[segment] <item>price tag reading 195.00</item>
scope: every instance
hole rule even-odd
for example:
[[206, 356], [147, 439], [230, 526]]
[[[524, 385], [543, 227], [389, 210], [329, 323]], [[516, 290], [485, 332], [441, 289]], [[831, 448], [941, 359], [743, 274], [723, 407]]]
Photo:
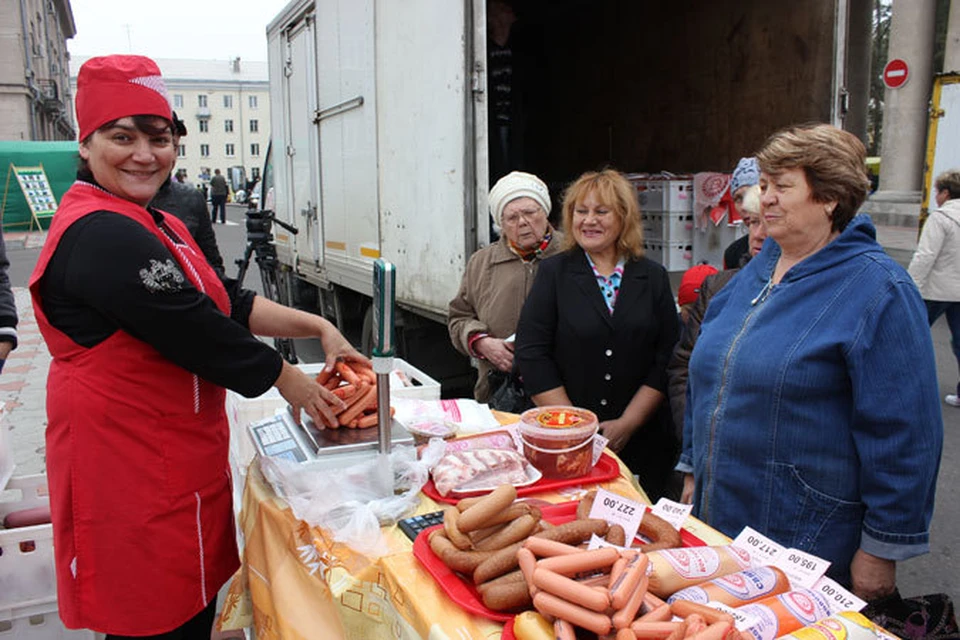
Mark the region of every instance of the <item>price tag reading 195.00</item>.
[[793, 548], [789, 548], [783, 551], [774, 561], [774, 565], [783, 570], [789, 579], [792, 587], [812, 588], [817, 581], [824, 575], [831, 563], [826, 560]]
[[813, 586], [812, 590], [822, 595], [826, 598], [830, 605], [832, 614], [841, 611], [859, 611], [866, 606], [866, 602], [850, 592], [833, 580], [826, 576], [822, 576]]
[[624, 529], [626, 541], [633, 541], [639, 528], [645, 509], [644, 505], [628, 499], [603, 489], [599, 488], [588, 517], [604, 520], [611, 524], [618, 524]]

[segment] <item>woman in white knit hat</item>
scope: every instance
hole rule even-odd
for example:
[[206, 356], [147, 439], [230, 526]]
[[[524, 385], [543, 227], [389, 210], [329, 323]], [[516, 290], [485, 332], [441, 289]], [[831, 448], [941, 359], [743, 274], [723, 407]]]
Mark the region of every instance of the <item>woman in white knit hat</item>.
[[488, 378], [490, 371], [510, 372], [513, 365], [513, 343], [504, 341], [515, 332], [521, 309], [532, 284], [541, 259], [559, 252], [561, 243], [547, 219], [552, 206], [548, 188], [536, 175], [514, 171], [500, 179], [489, 192], [489, 206], [492, 219], [502, 230], [499, 241], [479, 250], [470, 258], [457, 295], [449, 304], [448, 327], [453, 345], [459, 351], [479, 360], [479, 377], [474, 391], [477, 401], [487, 402], [492, 392]]

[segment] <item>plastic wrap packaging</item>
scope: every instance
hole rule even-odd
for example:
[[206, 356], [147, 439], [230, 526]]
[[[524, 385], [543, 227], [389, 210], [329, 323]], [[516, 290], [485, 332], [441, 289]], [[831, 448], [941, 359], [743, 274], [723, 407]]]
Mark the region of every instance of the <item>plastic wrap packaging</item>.
[[876, 625], [860, 613], [849, 611], [844, 611], [820, 620], [811, 625], [802, 628], [782, 637], [803, 640], [871, 640], [880, 639], [893, 640], [898, 637], [888, 633]]
[[334, 539], [367, 556], [378, 557], [387, 551], [381, 536], [381, 526], [392, 524], [414, 510], [419, 503], [419, 493], [429, 476], [429, 470], [445, 452], [443, 440], [435, 439], [422, 448], [418, 460], [416, 448], [397, 445], [389, 455], [376, 455], [350, 466], [332, 466], [326, 469], [321, 463], [303, 464], [268, 456], [260, 457], [261, 470], [277, 494], [286, 500], [296, 517], [312, 525], [321, 527], [330, 532]]

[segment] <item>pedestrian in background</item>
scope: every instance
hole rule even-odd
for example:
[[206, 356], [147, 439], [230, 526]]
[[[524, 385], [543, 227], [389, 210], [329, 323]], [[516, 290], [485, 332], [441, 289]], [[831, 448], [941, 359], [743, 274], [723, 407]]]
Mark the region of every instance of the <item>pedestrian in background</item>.
[[[744, 157], [739, 160], [733, 172], [729, 189], [734, 206], [741, 218], [745, 217], [743, 206], [744, 199], [750, 187], [756, 186], [759, 182], [760, 170], [755, 157]], [[749, 233], [734, 241], [725, 249], [723, 257], [723, 266], [724, 270], [738, 269], [744, 266], [751, 257]]]
[[338, 359], [366, 361], [326, 319], [274, 303], [251, 291], [225, 287], [185, 227], [177, 218], [147, 206], [173, 168], [176, 155], [171, 108], [156, 62], [142, 56], [116, 55], [91, 58], [78, 71], [76, 95], [81, 164], [77, 179], [61, 200], [29, 283], [36, 319], [52, 357], [48, 378], [46, 448], [60, 619], [69, 628], [88, 628], [107, 635], [108, 640], [131, 637], [210, 638], [218, 591], [239, 567], [229, 464], [229, 427], [224, 409], [226, 388], [254, 398], [274, 386], [293, 408], [295, 421], [304, 411], [316, 422], [330, 424], [343, 402], [252, 334], [280, 337], [319, 337], [330, 370]]
[[214, 173], [209, 185], [211, 200], [211, 222], [216, 224], [218, 211], [219, 211], [221, 224], [225, 224], [225, 206], [229, 192], [226, 180], [218, 167]]
[[[951, 335], [951, 346], [960, 368], [960, 170], [953, 169], [940, 174], [934, 181], [936, 209], [931, 212], [924, 225], [917, 249], [908, 268], [909, 273], [917, 285], [925, 302], [930, 326], [942, 315], [946, 316]], [[945, 395], [944, 402], [951, 406], [960, 407], [960, 381], [954, 394]]]
[[17, 330], [18, 318], [15, 300], [12, 290], [8, 272], [10, 264], [7, 257], [4, 239], [0, 232], [0, 371], [1, 371], [10, 352], [17, 347]]

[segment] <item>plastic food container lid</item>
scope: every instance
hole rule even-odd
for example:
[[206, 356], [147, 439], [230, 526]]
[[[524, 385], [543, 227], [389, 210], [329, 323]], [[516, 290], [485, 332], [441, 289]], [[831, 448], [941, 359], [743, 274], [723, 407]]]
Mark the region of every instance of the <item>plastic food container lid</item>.
[[561, 441], [569, 446], [571, 441], [591, 439], [600, 426], [596, 415], [590, 410], [567, 406], [542, 406], [525, 411], [521, 416], [519, 427], [521, 435], [536, 439], [539, 444], [551, 440]]

